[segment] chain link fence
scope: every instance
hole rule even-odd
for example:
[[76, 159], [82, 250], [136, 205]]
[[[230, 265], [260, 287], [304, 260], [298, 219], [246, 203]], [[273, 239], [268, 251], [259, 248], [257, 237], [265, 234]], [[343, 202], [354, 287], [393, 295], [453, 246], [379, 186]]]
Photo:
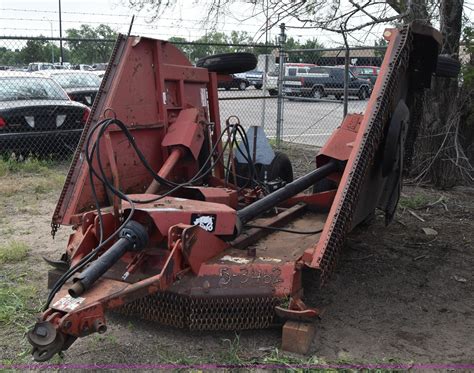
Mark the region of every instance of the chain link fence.
[[[28, 157], [68, 159], [73, 153], [80, 137], [101, 82], [110, 53], [114, 44], [114, 40], [74, 39], [64, 39], [61, 47], [59, 39], [10, 37], [0, 37], [0, 149], [2, 157], [24, 158]], [[61, 56], [64, 63], [60, 64]]]
[[385, 49], [373, 48], [356, 48], [349, 50], [347, 54], [345, 49], [324, 49], [288, 50], [283, 53], [285, 60], [282, 85], [282, 97], [284, 105], [283, 114], [283, 120], [280, 131], [275, 130], [275, 135], [279, 133], [282, 141], [321, 147], [336, 128], [342, 121], [346, 113], [363, 113], [377, 78]]
[[[219, 83], [219, 95], [222, 124], [232, 115], [238, 116], [243, 127], [262, 126], [268, 137], [280, 146], [281, 142], [321, 146], [341, 122], [345, 112], [363, 112], [375, 82], [385, 49], [380, 47], [356, 48], [349, 50], [349, 57], [344, 49], [316, 49], [284, 50], [271, 45], [208, 44], [177, 42], [176, 44], [193, 63], [202, 57], [220, 53], [239, 52], [251, 52], [258, 56], [258, 66], [252, 71], [234, 75], [232, 80]], [[69, 158], [74, 151], [100, 85], [115, 40], [93, 39], [62, 39], [62, 49], [58, 38], [0, 37], [0, 150], [3, 156], [28, 156]], [[349, 66], [345, 69], [346, 60]]]

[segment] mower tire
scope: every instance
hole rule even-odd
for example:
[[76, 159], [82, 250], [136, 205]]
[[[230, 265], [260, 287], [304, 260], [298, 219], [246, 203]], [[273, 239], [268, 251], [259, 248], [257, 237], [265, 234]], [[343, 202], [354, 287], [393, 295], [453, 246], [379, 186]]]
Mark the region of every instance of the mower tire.
[[229, 53], [212, 55], [199, 59], [196, 64], [197, 67], [207, 68], [211, 72], [215, 72], [221, 74], [231, 74], [244, 72], [255, 69], [258, 60], [254, 54], [245, 52], [240, 52], [238, 53]]
[[439, 55], [438, 57], [436, 71], [436, 76], [441, 77], [451, 78], [455, 78], [459, 75], [461, 68], [461, 63], [457, 60], [447, 55]]
[[275, 151], [275, 156], [268, 168], [267, 172], [267, 176], [268, 182], [279, 178], [287, 183], [287, 184], [293, 181], [293, 171], [291, 162], [288, 156], [284, 152]]

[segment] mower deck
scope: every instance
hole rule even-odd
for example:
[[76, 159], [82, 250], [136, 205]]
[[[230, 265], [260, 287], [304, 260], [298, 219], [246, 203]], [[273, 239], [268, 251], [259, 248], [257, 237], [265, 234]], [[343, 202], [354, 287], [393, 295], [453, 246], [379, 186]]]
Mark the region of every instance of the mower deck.
[[[105, 312], [112, 310], [173, 326], [199, 330], [230, 330], [263, 328], [285, 321], [283, 347], [303, 353], [311, 341], [310, 328], [299, 324], [314, 321], [319, 314], [317, 309], [308, 308], [303, 301], [302, 271], [306, 268], [317, 271], [323, 284], [334, 268], [348, 232], [379, 208], [385, 212], [387, 223], [392, 219], [400, 196], [404, 148], [409, 126], [414, 97], [428, 87], [435, 69], [440, 35], [431, 28], [413, 23], [399, 30], [390, 29], [383, 34], [389, 44], [365, 114], [348, 114], [315, 158], [317, 168], [294, 181], [289, 157], [274, 154], [268, 144], [269, 163], [256, 163], [260, 150], [250, 151], [249, 138], [238, 117], [228, 117], [225, 127], [221, 127], [216, 82], [229, 78], [222, 74], [235, 73], [224, 66], [230, 55], [210, 56], [203, 68], [193, 66], [183, 53], [168, 42], [140, 37], [119, 37], [74, 158], [52, 220], [53, 233], [63, 224], [74, 228], [61, 260], [51, 263], [65, 271], [52, 286], [43, 314], [28, 334], [35, 360], [44, 361], [71, 346], [76, 338], [107, 331]], [[247, 165], [239, 175], [242, 157]]]

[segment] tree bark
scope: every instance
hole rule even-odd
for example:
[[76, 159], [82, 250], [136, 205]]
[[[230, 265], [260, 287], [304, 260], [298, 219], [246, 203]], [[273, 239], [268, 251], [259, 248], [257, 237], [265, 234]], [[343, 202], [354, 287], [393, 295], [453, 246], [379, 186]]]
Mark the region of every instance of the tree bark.
[[[458, 79], [435, 77], [432, 84], [432, 89], [423, 94], [418, 95], [423, 104], [418, 106], [423, 108], [420, 112], [412, 113], [412, 120], [419, 123], [418, 135], [414, 146], [415, 152], [412, 159], [411, 174], [417, 181], [428, 181], [441, 188], [448, 188], [468, 179], [470, 166], [461, 144], [460, 139], [462, 135], [463, 128], [461, 120], [464, 98], [459, 94]], [[462, 30], [462, 22], [463, 0], [442, 0], [440, 6], [440, 22], [443, 39], [441, 54], [449, 55], [454, 58], [458, 58], [460, 41]], [[424, 16], [422, 11], [416, 16]]]

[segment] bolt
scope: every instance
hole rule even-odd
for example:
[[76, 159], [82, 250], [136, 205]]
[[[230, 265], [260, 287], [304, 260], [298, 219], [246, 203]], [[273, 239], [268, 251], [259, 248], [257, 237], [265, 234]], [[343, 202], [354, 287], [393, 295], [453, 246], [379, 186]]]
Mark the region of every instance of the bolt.
[[203, 288], [205, 293], [208, 293], [209, 292], [210, 284], [208, 280], [205, 280], [203, 284]]
[[35, 333], [37, 335], [41, 337], [46, 337], [48, 334], [47, 329], [45, 327], [41, 326], [40, 326], [36, 328]]

